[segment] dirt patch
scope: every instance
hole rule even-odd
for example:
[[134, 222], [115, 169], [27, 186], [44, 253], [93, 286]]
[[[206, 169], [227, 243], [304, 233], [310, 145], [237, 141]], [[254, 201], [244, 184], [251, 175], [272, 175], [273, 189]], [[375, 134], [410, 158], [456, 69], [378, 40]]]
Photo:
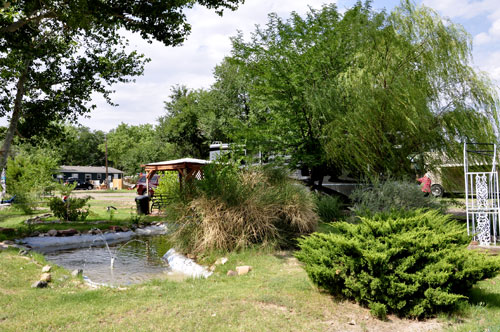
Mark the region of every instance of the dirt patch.
[[445, 325], [436, 319], [432, 319], [421, 321], [399, 318], [393, 315], [389, 315], [387, 321], [382, 321], [375, 318], [371, 315], [369, 309], [363, 308], [354, 303], [345, 301], [334, 304], [334, 310], [330, 310], [329, 314], [333, 316], [323, 323], [326, 325], [326, 331], [372, 332], [384, 332], [388, 331], [395, 332], [422, 332], [441, 331]]

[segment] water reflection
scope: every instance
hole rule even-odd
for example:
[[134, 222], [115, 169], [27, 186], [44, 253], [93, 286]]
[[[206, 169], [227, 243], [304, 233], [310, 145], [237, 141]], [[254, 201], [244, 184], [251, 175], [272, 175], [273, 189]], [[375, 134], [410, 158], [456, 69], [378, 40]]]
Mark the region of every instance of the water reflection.
[[[161, 258], [171, 247], [171, 245], [166, 236], [152, 236], [129, 241], [124, 244], [118, 244], [109, 246], [110, 251], [105, 247], [95, 247], [65, 250], [54, 252], [46, 253], [45, 256], [47, 260], [65, 268], [71, 270], [83, 268], [85, 276], [89, 277], [93, 282], [114, 285], [127, 285], [142, 282], [154, 278], [169, 278], [177, 280], [181, 277], [170, 272], [166, 264]], [[111, 258], [115, 256], [113, 268], [111, 268]]]

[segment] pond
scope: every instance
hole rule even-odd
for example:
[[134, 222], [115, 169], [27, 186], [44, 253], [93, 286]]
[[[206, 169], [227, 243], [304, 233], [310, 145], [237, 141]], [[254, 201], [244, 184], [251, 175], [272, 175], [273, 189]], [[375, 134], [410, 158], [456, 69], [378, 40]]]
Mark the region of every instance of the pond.
[[[83, 269], [83, 275], [88, 278], [94, 283], [111, 285], [112, 286], [122, 286], [139, 283], [152, 279], [156, 279], [160, 278], [165, 279], [182, 280], [186, 278], [184, 274], [172, 271], [161, 257], [172, 247], [166, 236], [156, 235], [157, 236], [138, 237], [123, 243], [106, 246], [91, 246], [82, 248], [53, 251], [43, 253], [47, 260], [71, 271], [77, 269]], [[110, 265], [113, 257], [113, 266]]]

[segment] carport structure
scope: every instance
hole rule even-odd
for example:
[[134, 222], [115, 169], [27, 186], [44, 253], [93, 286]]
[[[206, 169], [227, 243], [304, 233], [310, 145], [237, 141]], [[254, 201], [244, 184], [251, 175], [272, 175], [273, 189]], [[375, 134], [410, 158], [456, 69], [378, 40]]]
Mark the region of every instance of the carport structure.
[[153, 163], [146, 164], [141, 166], [145, 169], [146, 173], [146, 179], [147, 193], [149, 193], [149, 182], [152, 176], [158, 172], [165, 171], [177, 171], [179, 176], [179, 182], [182, 187], [183, 179], [187, 180], [192, 178], [201, 179], [203, 176], [203, 172], [202, 167], [205, 165], [210, 163], [210, 161], [206, 160], [191, 158], [184, 158], [182, 159], [172, 160]]

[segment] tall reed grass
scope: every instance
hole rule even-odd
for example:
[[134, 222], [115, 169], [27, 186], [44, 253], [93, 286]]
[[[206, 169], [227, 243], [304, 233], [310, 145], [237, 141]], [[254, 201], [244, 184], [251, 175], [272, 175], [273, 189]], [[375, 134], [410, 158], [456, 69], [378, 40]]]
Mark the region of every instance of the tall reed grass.
[[[190, 186], [182, 186], [190, 189], [190, 196], [183, 201], [179, 200], [170, 206], [170, 212], [177, 218], [177, 228], [173, 235], [175, 241], [183, 250], [194, 253], [200, 253], [215, 250], [224, 250], [228, 251], [247, 247], [254, 244], [261, 244], [272, 246], [290, 244], [297, 237], [315, 230], [318, 219], [315, 209], [314, 197], [307, 188], [293, 181], [286, 176], [286, 171], [274, 168], [254, 168], [240, 169], [235, 163], [214, 163], [205, 167], [203, 180], [193, 181]], [[186, 197], [186, 195], [177, 195], [177, 197]]]

